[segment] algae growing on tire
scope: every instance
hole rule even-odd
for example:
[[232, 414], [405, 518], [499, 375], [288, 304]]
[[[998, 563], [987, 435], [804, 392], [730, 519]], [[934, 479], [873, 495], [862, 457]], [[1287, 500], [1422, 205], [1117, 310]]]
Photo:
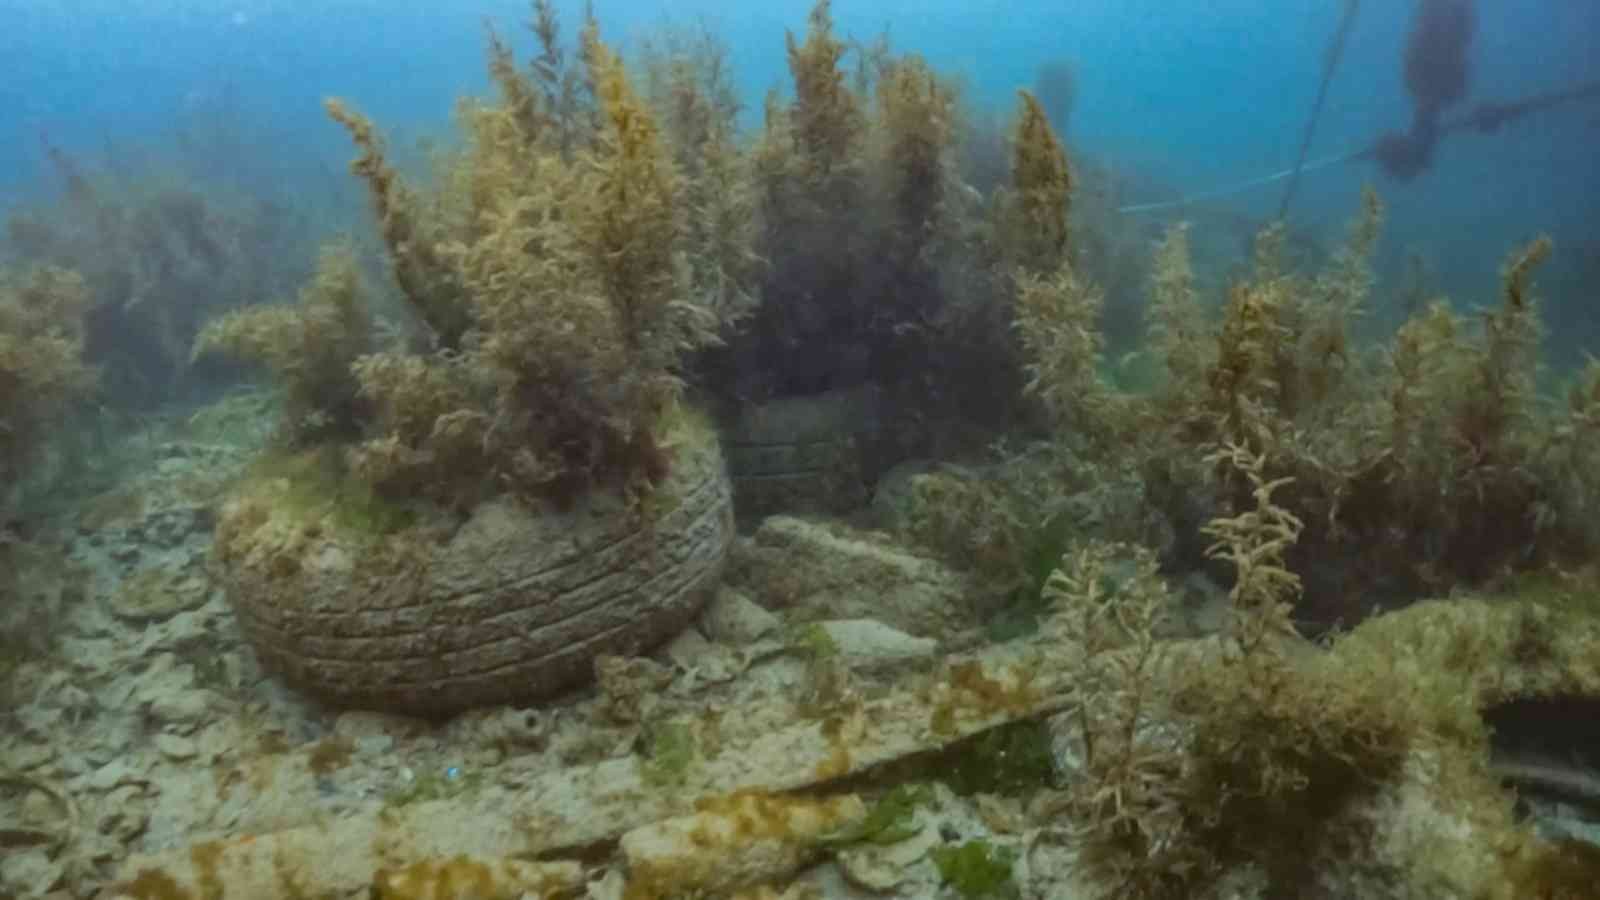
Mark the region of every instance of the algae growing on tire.
[[[326, 106], [360, 151], [351, 168], [367, 185], [398, 290], [421, 334], [402, 340], [378, 341], [365, 286], [348, 250], [330, 250], [297, 304], [242, 312], [207, 331], [199, 350], [223, 350], [265, 365], [290, 389], [283, 430], [289, 446], [332, 461], [329, 467], [243, 481], [220, 516], [214, 559], [242, 627], [264, 663], [307, 692], [338, 704], [441, 716], [484, 704], [542, 699], [588, 677], [597, 655], [639, 653], [681, 631], [708, 595], [732, 538], [731, 490], [715, 435], [688, 406], [680, 373], [687, 355], [715, 342], [733, 310], [704, 301], [707, 280], [728, 281], [706, 258], [705, 237], [678, 211], [691, 189], [651, 111], [591, 20], [573, 65], [523, 71], [498, 35], [489, 36], [488, 69], [502, 101], [463, 105], [464, 146], [447, 178], [420, 190], [400, 177], [373, 122], [336, 100]], [[592, 86], [590, 115], [572, 118], [550, 104], [546, 88], [573, 77]], [[334, 480], [329, 504], [308, 500], [299, 475]]]
[[506, 498], [482, 502], [462, 521], [437, 511], [394, 533], [370, 534], [333, 524], [333, 513], [282, 502], [290, 487], [281, 481], [256, 482], [226, 505], [219, 520], [215, 557], [242, 629], [265, 664], [308, 692], [335, 704], [427, 715], [447, 714], [469, 707], [544, 699], [587, 678], [597, 655], [641, 653], [677, 633], [696, 614], [718, 579], [733, 532], [731, 495], [719, 449], [709, 433], [691, 424], [671, 473], [654, 491], [649, 511], [634, 510], [616, 493], [592, 492], [567, 509], [536, 509]]

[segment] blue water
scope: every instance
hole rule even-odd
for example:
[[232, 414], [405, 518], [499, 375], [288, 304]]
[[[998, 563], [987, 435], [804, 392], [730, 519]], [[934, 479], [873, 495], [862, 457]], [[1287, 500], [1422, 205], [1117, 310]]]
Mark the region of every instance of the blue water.
[[[212, 2], [208, 0], [4, 0], [0, 10], [0, 208], [53, 187], [39, 135], [84, 158], [99, 159], [158, 145], [183, 123], [226, 111], [249, 144], [236, 160], [212, 164], [229, 178], [288, 196], [331, 191], [350, 149], [318, 104], [327, 94], [348, 97], [401, 140], [444, 132], [455, 97], [487, 88], [481, 64], [484, 21], [522, 39], [528, 4], [506, 0], [456, 0], [411, 4], [358, 0]], [[840, 0], [834, 9], [840, 31], [867, 40], [887, 31], [896, 49], [920, 51], [944, 71], [958, 74], [978, 104], [1004, 110], [1042, 62], [1063, 57], [1076, 65], [1080, 86], [1069, 133], [1073, 150], [1190, 193], [1232, 189], [1289, 167], [1342, 5], [1334, 0], [977, 0], [954, 2]], [[1375, 182], [1390, 205], [1390, 223], [1381, 257], [1392, 265], [1412, 250], [1430, 257], [1443, 285], [1465, 303], [1488, 297], [1499, 260], [1512, 245], [1542, 231], [1552, 233], [1559, 248], [1600, 240], [1600, 102], [1533, 116], [1492, 137], [1468, 135], [1446, 141], [1432, 169], [1410, 184], [1395, 184], [1368, 164], [1335, 165], [1306, 176], [1293, 213], [1301, 222], [1338, 222], [1354, 208], [1360, 184]], [[1469, 101], [1522, 95], [1600, 77], [1600, 5], [1584, 0], [1480, 0]], [[1410, 119], [1399, 63], [1413, 4], [1363, 3], [1311, 150], [1312, 160], [1358, 148]], [[804, 30], [807, 0], [741, 3], [602, 0], [596, 8], [608, 37], [625, 47], [659, 22], [704, 22], [730, 42], [737, 76], [752, 114], [766, 88], [787, 83], [782, 29]], [[1277, 207], [1281, 182], [1230, 195], [1241, 210], [1268, 217]], [[580, 4], [559, 4], [568, 24], [576, 22]]]

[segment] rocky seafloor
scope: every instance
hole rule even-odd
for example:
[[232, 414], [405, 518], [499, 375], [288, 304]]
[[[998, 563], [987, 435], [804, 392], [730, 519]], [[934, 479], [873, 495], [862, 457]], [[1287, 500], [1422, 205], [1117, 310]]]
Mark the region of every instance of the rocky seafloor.
[[[407, 885], [483, 860], [484, 891], [426, 896], [655, 896], [639, 891], [641, 871], [681, 880], [685, 895], [718, 896], [762, 882], [769, 896], [833, 898], [978, 896], [952, 873], [950, 849], [978, 848], [1011, 868], [995, 896], [1068, 898], [1093, 895], [1077, 878], [1068, 830], [1052, 818], [1053, 790], [960, 793], [937, 776], [961, 758], [926, 754], [1011, 720], [1048, 720], [1055, 710], [1048, 685], [1035, 690], [1028, 709], [976, 709], [944, 735], [894, 727], [959, 694], [950, 673], [979, 663], [996, 673], [1051, 651], [1041, 645], [987, 646], [969, 600], [979, 585], [880, 533], [838, 523], [774, 516], [737, 540], [724, 585], [695, 628], [646, 659], [597, 661], [598, 686], [532, 709], [495, 708], [438, 723], [371, 712], [329, 710], [294, 694], [258, 667], [207, 567], [213, 501], [266, 439], [260, 428], [213, 428], [197, 418], [176, 417], [108, 447], [102, 489], [60, 504], [29, 532], [21, 598], [32, 634], [10, 647], [0, 694], [6, 726], [0, 734], [0, 896], [74, 898], [117, 895], [160, 897], [424, 896]], [[917, 802], [901, 811], [892, 840], [838, 841], [837, 834], [897, 780], [919, 784]], [[1580, 802], [1529, 795], [1524, 802], [1549, 833], [1600, 842], [1600, 815]], [[830, 784], [825, 797], [797, 795], [783, 810], [750, 798], [811, 789]], [[1190, 592], [1188, 619], [1200, 623], [1219, 591]], [[720, 835], [777, 819], [783, 829]], [[1063, 749], [1054, 763], [1066, 775], [1071, 754]], [[895, 769], [918, 759], [915, 779]], [[719, 808], [709, 797], [740, 797]]]

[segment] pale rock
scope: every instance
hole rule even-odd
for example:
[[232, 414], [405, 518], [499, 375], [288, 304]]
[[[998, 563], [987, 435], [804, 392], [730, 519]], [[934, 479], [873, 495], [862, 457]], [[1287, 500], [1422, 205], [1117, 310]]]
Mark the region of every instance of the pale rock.
[[205, 690], [182, 690], [157, 694], [149, 699], [149, 712], [158, 720], [164, 723], [192, 728], [198, 725], [208, 714], [216, 697], [212, 692]]
[[666, 649], [666, 655], [682, 671], [692, 676], [680, 687], [684, 690], [707, 683], [723, 683], [736, 677], [742, 670], [739, 660], [728, 647], [710, 642], [695, 629], [689, 627], [670, 642]]
[[364, 738], [387, 737], [392, 740], [409, 736], [426, 728], [420, 720], [404, 716], [368, 711], [348, 711], [339, 715], [332, 730], [336, 736], [359, 741]]
[[888, 662], [932, 656], [938, 649], [938, 642], [930, 638], [915, 637], [872, 619], [831, 620], [818, 623], [839, 653], [851, 662]]
[[846, 880], [859, 887], [880, 892], [895, 890], [917, 875], [916, 866], [940, 840], [937, 828], [925, 826], [914, 835], [904, 840], [889, 844], [863, 843], [841, 849], [835, 858]]
[[195, 741], [187, 737], [169, 733], [161, 733], [155, 736], [155, 745], [160, 752], [169, 759], [176, 761], [183, 761], [193, 759], [199, 752]]
[[51, 748], [46, 744], [29, 742], [13, 746], [3, 757], [4, 767], [15, 772], [25, 772], [38, 767], [49, 761], [53, 755]]
[[67, 810], [65, 798], [46, 789], [35, 789], [27, 792], [21, 804], [21, 813], [24, 821], [42, 823], [64, 818]]
[[985, 585], [936, 561], [917, 554], [884, 535], [861, 531], [838, 523], [825, 523], [779, 515], [768, 517], [750, 538], [737, 541], [729, 565], [728, 584], [743, 590], [767, 608], [793, 612], [801, 620], [871, 618], [916, 634], [944, 634], [970, 616], [974, 597], [982, 595]]
[[626, 890], [626, 879], [622, 872], [614, 867], [606, 870], [602, 878], [590, 880], [586, 886], [586, 895], [589, 900], [625, 900]]
[[148, 814], [142, 803], [143, 791], [136, 786], [126, 785], [113, 790], [105, 799], [102, 806], [103, 812], [96, 830], [121, 844], [127, 844], [144, 832], [148, 823]]
[[245, 737], [241, 735], [241, 730], [236, 722], [217, 722], [206, 727], [195, 736], [195, 741], [200, 757], [209, 762], [236, 753], [244, 743]]
[[488, 745], [501, 751], [502, 756], [514, 751], [542, 750], [548, 741], [550, 730], [550, 720], [536, 710], [499, 707], [494, 709], [471, 713], [463, 718], [476, 733], [477, 743]]
[[702, 614], [701, 625], [712, 640], [736, 646], [748, 644], [775, 633], [781, 628], [781, 618], [754, 602], [743, 592], [728, 588], [721, 588]]
[[66, 873], [64, 861], [53, 859], [48, 852], [38, 847], [18, 853], [8, 854], [0, 858], [0, 895], [20, 897], [38, 897], [63, 885]]
[[674, 637], [665, 648], [666, 656], [675, 664], [684, 669], [692, 668], [698, 661], [710, 651], [713, 646], [699, 631], [693, 628], [687, 628]]
[[135, 769], [124, 759], [119, 758], [105, 764], [90, 774], [86, 781], [86, 786], [92, 790], [105, 791], [124, 785], [140, 785], [147, 783], [148, 779], [143, 772]]

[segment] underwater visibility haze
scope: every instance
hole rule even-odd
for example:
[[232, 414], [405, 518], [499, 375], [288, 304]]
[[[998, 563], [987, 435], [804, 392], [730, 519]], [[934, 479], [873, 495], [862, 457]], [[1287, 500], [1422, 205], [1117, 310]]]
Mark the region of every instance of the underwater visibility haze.
[[0, 0], [0, 843], [0, 898], [183, 900], [294, 898], [865, 898], [1596, 900], [1600, 880], [1600, 6], [1565, 0], [782, 1], [774, 2]]

